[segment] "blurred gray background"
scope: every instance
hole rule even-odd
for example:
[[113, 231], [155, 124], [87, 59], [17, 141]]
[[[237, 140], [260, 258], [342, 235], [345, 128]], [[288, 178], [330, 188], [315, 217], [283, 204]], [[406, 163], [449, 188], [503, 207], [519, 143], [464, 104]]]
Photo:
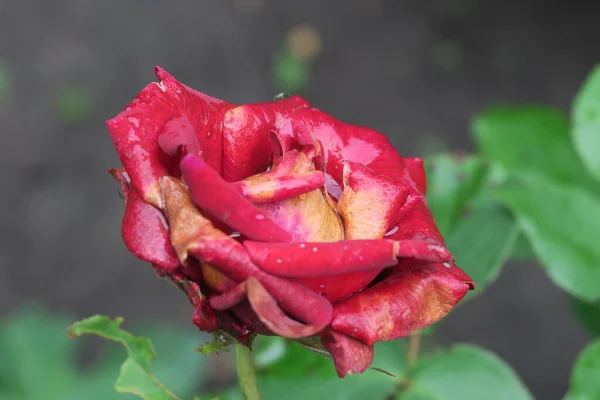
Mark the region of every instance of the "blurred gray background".
[[[117, 194], [118, 186], [105, 170], [120, 165], [102, 121], [114, 116], [153, 78], [152, 67], [159, 64], [187, 84], [213, 96], [239, 103], [270, 100], [277, 89], [273, 82], [274, 55], [285, 45], [286, 34], [297, 25], [308, 24], [319, 36], [322, 46], [313, 61], [306, 96], [315, 106], [345, 121], [369, 126], [387, 134], [403, 155], [414, 156], [442, 149], [473, 150], [469, 134], [469, 118], [490, 104], [540, 102], [566, 109], [588, 70], [600, 59], [600, 2], [527, 0], [516, 2], [463, 0], [443, 1], [348, 0], [344, 1], [243, 0], [195, 1], [129, 0], [0, 0], [0, 216], [0, 317], [27, 301], [37, 300], [56, 310], [82, 316], [98, 313], [189, 323], [193, 311], [182, 294], [156, 278], [149, 267], [127, 253], [119, 234], [123, 203]], [[518, 264], [507, 266], [496, 283], [477, 299], [458, 308], [445, 321], [441, 334], [445, 342], [474, 342], [496, 352], [516, 369], [538, 399], [560, 399], [566, 390], [571, 363], [588, 338], [570, 315], [566, 296], [554, 287], [536, 265]]]

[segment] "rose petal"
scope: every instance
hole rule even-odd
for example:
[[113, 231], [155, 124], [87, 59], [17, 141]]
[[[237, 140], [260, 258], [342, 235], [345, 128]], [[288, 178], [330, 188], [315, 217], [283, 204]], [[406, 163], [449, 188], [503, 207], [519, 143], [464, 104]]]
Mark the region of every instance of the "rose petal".
[[253, 309], [263, 324], [276, 334], [283, 337], [290, 338], [300, 338], [314, 335], [322, 330], [328, 324], [302, 324], [289, 318], [281, 309], [273, 297], [256, 278], [251, 278], [247, 281], [248, 299]]
[[414, 182], [416, 186], [421, 193], [426, 194], [427, 188], [427, 181], [424, 166], [423, 160], [419, 158], [404, 158], [404, 162], [406, 166], [408, 173], [410, 177]]
[[308, 173], [283, 176], [269, 176], [258, 180], [235, 182], [234, 187], [248, 199], [255, 204], [270, 203], [277, 202], [290, 199], [317, 189], [324, 185], [325, 180], [322, 172], [318, 171]]
[[193, 205], [188, 193], [180, 182], [174, 178], [166, 177], [161, 180], [165, 202], [165, 212], [171, 228], [171, 238], [181, 260], [185, 263], [190, 254], [219, 273], [210, 275], [210, 279], [206, 279], [206, 267], [203, 267], [205, 281], [214, 290], [230, 290], [235, 282], [242, 283], [252, 276], [259, 280], [276, 300], [284, 311], [296, 319], [312, 325], [325, 326], [331, 321], [332, 309], [331, 303], [313, 291], [297, 283], [272, 276], [262, 271], [253, 263], [242, 245], [214, 227]]
[[378, 239], [383, 237], [397, 219], [404, 203], [413, 189], [413, 183], [405, 181], [396, 181], [386, 176], [381, 175], [360, 164], [353, 162], [346, 162], [344, 166], [344, 188], [338, 202], [338, 210], [344, 222], [346, 239]]
[[331, 325], [333, 329], [369, 344], [384, 340], [390, 340], [405, 336], [416, 330], [425, 328], [445, 316], [464, 296], [473, 286], [472, 280], [454, 264], [449, 268], [441, 264], [436, 264], [414, 260], [403, 260], [392, 271], [391, 275], [373, 286], [335, 305], [334, 310], [334, 318]]
[[444, 246], [435, 242], [431, 243], [417, 240], [396, 242], [391, 240], [382, 239], [380, 240], [347, 240], [329, 243], [264, 243], [249, 241], [243, 243], [252, 261], [262, 269], [274, 275], [284, 277], [313, 277], [339, 275], [354, 272], [380, 270], [397, 264], [397, 258], [416, 258], [436, 262], [444, 262], [452, 260], [452, 256]]
[[135, 189], [130, 188], [127, 193], [125, 213], [122, 223], [121, 231], [124, 242], [127, 248], [137, 257], [143, 260], [151, 263], [165, 270], [171, 270], [175, 269], [180, 265], [179, 260], [169, 240], [169, 231], [165, 220], [161, 212], [156, 208], [142, 199]]
[[277, 203], [300, 196], [315, 190], [324, 185], [325, 181], [323, 173], [315, 170], [312, 160], [314, 156], [314, 148], [305, 149], [301, 152], [295, 150], [289, 151], [274, 160], [272, 169], [266, 172], [254, 175], [242, 181], [237, 182], [233, 184], [243, 195], [254, 203]]
[[196, 306], [194, 314], [192, 320], [193, 324], [197, 326], [201, 331], [208, 332], [212, 332], [219, 329], [219, 323], [217, 319], [216, 315], [214, 311], [209, 305], [205, 298], [203, 301], [199, 302]]
[[227, 181], [237, 181], [264, 171], [268, 165], [272, 156], [270, 134], [275, 128], [278, 121], [282, 116], [286, 116], [298, 109], [309, 107], [308, 103], [297, 95], [280, 101], [265, 103], [248, 104], [231, 109], [223, 117], [223, 178]]
[[404, 175], [405, 166], [402, 158], [384, 135], [372, 129], [342, 122], [314, 108], [303, 108], [288, 116], [282, 115], [275, 134], [279, 137], [280, 142], [285, 143], [292, 141], [291, 136], [298, 143], [301, 139], [297, 136], [309, 131], [312, 139], [320, 144], [323, 157], [324, 170], [337, 182], [342, 182], [343, 165], [344, 161], [352, 161], [367, 166], [377, 174], [401, 181]]
[[365, 371], [373, 361], [374, 355], [374, 351], [372, 346], [363, 343], [346, 335], [342, 334], [331, 329], [326, 329], [321, 335], [321, 340], [323, 345], [330, 353], [333, 359], [337, 373], [340, 378], [344, 377], [349, 373], [357, 374]]
[[160, 148], [166, 153], [171, 156], [175, 156], [178, 155], [181, 147], [184, 145], [188, 153], [200, 155], [202, 154], [199, 143], [188, 116], [177, 116], [168, 121], [163, 128], [157, 138]]
[[393, 223], [392, 231], [385, 236], [388, 239], [401, 241], [406, 240], [425, 240], [444, 244], [444, 240], [438, 228], [434, 218], [426, 203], [425, 197], [422, 193], [415, 190], [409, 196], [407, 200], [398, 211], [397, 216], [397, 220]]
[[162, 207], [158, 181], [163, 176], [168, 175], [177, 168], [177, 161], [170, 157], [160, 148], [158, 138], [168, 121], [186, 116], [197, 135], [199, 146], [207, 153], [205, 157], [210, 165], [220, 171], [221, 167], [221, 129], [214, 129], [214, 125], [222, 121], [220, 115], [233, 106], [195, 91], [181, 84], [165, 71], [157, 67], [156, 74], [160, 82], [147, 85], [124, 110], [114, 118], [106, 122], [114, 144], [123, 165], [131, 178], [132, 185], [142, 198], [160, 208]]
[[251, 202], [246, 199], [229, 184], [222, 179], [217, 173], [198, 156], [188, 154], [181, 162], [181, 170], [190, 190], [194, 203], [217, 219], [250, 239], [262, 241], [280, 241], [285, 242], [291, 240], [290, 235], [266, 216], [264, 212], [255, 207]]

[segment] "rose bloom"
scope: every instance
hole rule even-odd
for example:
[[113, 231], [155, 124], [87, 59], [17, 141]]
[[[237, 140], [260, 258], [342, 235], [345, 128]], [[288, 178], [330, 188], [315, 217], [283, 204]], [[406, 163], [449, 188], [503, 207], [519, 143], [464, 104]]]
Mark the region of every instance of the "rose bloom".
[[314, 108], [298, 95], [277, 101], [237, 106], [202, 94], [182, 84], [161, 68], [154, 70], [160, 82], [149, 84], [120, 114], [106, 123], [124, 168], [110, 171], [121, 184], [126, 203], [121, 235], [132, 254], [152, 264], [157, 274], [184, 289], [195, 309], [193, 323], [204, 332], [225, 331], [247, 345], [255, 334], [276, 335], [291, 339], [318, 338], [333, 358], [338, 375], [363, 372], [373, 361], [373, 343], [400, 338], [442, 319], [473, 286], [472, 280], [458, 267], [447, 249], [425, 200], [426, 179], [421, 158], [402, 158], [383, 135], [369, 128], [344, 123]]

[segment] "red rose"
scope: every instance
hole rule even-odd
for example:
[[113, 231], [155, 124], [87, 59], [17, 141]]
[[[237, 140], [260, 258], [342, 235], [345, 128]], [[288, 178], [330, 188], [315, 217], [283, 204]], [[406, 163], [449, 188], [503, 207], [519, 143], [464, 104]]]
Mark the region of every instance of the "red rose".
[[403, 159], [382, 134], [367, 128], [346, 124], [316, 109], [298, 96], [278, 101], [237, 106], [210, 97], [181, 84], [161, 68], [155, 68], [159, 83], [149, 84], [123, 112], [106, 123], [124, 168], [111, 171], [121, 183], [127, 201], [122, 231], [126, 246], [138, 257], [153, 264], [157, 272], [185, 290], [196, 309], [193, 322], [204, 331], [224, 330], [246, 343], [252, 333], [297, 338], [319, 335], [325, 348], [332, 354], [339, 376], [362, 372], [372, 363], [374, 342], [402, 337], [442, 319], [473, 285], [472, 280], [454, 264], [425, 201], [426, 180], [421, 159]]

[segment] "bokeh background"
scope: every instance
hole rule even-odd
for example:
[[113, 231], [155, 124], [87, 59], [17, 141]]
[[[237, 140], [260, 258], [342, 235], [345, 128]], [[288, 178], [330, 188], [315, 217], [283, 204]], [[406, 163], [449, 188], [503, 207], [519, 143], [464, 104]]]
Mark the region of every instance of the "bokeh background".
[[[417, 156], [441, 150], [472, 151], [468, 125], [472, 115], [496, 103], [543, 103], [567, 110], [575, 91], [600, 55], [599, 2], [525, 0], [517, 2], [462, 0], [426, 0], [419, 2], [392, 0], [222, 0], [218, 1], [104, 0], [0, 0], [0, 218], [0, 317], [33, 300], [53, 311], [81, 317], [96, 313], [124, 316], [128, 320], [164, 321], [173, 324], [189, 324], [193, 310], [181, 293], [156, 278], [149, 267], [134, 258], [123, 246], [119, 231], [124, 204], [117, 194], [118, 186], [105, 170], [120, 165], [103, 122], [118, 113], [153, 78], [152, 67], [159, 64], [183, 82], [213, 96], [239, 103], [270, 100], [278, 90], [298, 88], [315, 106], [347, 122], [370, 126], [386, 134], [404, 156]], [[439, 330], [443, 342], [473, 342], [492, 350], [513, 366], [538, 399], [559, 399], [565, 393], [572, 362], [588, 338], [571, 316], [566, 298], [534, 264], [509, 264], [496, 283], [480, 297], [453, 311]], [[289, 58], [290, 51], [305, 51], [303, 62]]]

